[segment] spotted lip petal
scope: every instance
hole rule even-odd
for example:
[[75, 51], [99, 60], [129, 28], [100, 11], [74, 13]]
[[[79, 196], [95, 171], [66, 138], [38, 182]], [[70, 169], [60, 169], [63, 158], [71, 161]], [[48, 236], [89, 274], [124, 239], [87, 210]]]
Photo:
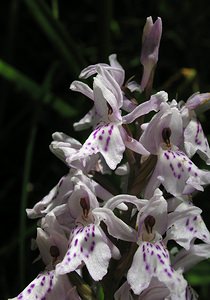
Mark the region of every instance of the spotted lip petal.
[[205, 224], [202, 219], [201, 215], [201, 210], [197, 207], [190, 205], [184, 202], [177, 207], [175, 211], [169, 214], [168, 219], [169, 217], [168, 228], [166, 238], [167, 241], [171, 239], [175, 240], [179, 244], [187, 250], [189, 250], [191, 245], [191, 241], [196, 238], [203, 240], [206, 243], [210, 244], [210, 234]]
[[[15, 298], [9, 300], [54, 300], [61, 299], [68, 300], [70, 299], [65, 296], [72, 291], [72, 287], [66, 275], [56, 275], [54, 270], [50, 271], [45, 271], [41, 273]], [[78, 295], [74, 293], [75, 299], [81, 299]]]
[[209, 145], [207, 139], [204, 134], [202, 127], [199, 121], [195, 117], [190, 120], [190, 121], [184, 131], [184, 144], [186, 152], [189, 157], [191, 157], [197, 152], [200, 156], [200, 157], [204, 159], [209, 166], [210, 162], [210, 150]]
[[210, 172], [201, 170], [188, 158], [184, 152], [177, 150], [164, 150], [160, 149], [157, 164], [148, 184], [145, 191], [145, 197], [150, 197], [154, 190], [162, 184], [168, 192], [175, 196], [175, 197], [179, 197], [184, 194], [189, 194], [196, 190], [203, 190], [203, 185], [210, 183]]
[[161, 242], [157, 242], [153, 244], [149, 242], [142, 242], [136, 252], [134, 256], [133, 261], [131, 267], [128, 272], [127, 277], [128, 282], [135, 294], [139, 295], [140, 293], [148, 287], [153, 277], [157, 277], [159, 281], [164, 283], [170, 291], [171, 293], [176, 295], [178, 300], [180, 295], [185, 291], [187, 284], [182, 275], [177, 272], [171, 267], [169, 259], [169, 254]]
[[90, 135], [77, 154], [76, 154], [71, 157], [71, 161], [80, 158], [84, 158], [93, 154], [100, 152], [106, 161], [106, 162], [111, 169], [115, 169], [117, 165], [121, 160], [123, 156], [125, 150], [125, 146], [120, 133], [118, 126], [113, 123], [103, 125], [99, 125]]
[[97, 281], [102, 279], [107, 272], [109, 261], [111, 257], [111, 252], [108, 246], [104, 240], [100, 230], [97, 226], [93, 224], [89, 224], [88, 226], [78, 226], [72, 231], [69, 242], [69, 247], [67, 252], [62, 262], [56, 265], [56, 274], [65, 274], [75, 270], [85, 264], [89, 272], [93, 279]]
[[[88, 174], [90, 170], [94, 170], [96, 168], [98, 161], [98, 154], [90, 156], [92, 157], [87, 157], [83, 160], [79, 159], [72, 161], [71, 160], [72, 155], [74, 155], [81, 149], [82, 145], [78, 142], [62, 133], [59, 133], [63, 135], [63, 141], [58, 141], [56, 140], [52, 142], [50, 146], [50, 150], [60, 159], [63, 161], [70, 167], [81, 170], [86, 174]], [[76, 141], [78, 143], [77, 144], [72, 142], [72, 140]]]

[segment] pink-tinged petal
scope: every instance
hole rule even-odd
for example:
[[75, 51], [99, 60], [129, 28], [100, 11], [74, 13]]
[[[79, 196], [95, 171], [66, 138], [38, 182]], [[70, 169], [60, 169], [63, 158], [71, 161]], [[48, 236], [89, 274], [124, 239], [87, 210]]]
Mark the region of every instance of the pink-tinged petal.
[[[103, 162], [99, 161], [99, 155], [97, 154], [93, 154], [90, 158], [90, 156], [84, 158], [80, 158], [72, 160], [72, 156], [75, 157], [75, 155], [82, 146], [80, 143], [73, 139], [62, 133], [57, 133], [55, 134], [59, 134], [59, 139], [52, 142], [50, 146], [50, 150], [60, 159], [65, 162], [68, 166], [78, 170], [82, 170], [84, 174], [88, 174], [91, 170], [99, 170], [103, 173], [105, 169], [103, 167]], [[63, 137], [63, 141], [61, 140], [60, 139], [62, 135]], [[106, 168], [110, 170], [106, 164]]]
[[106, 105], [109, 104], [112, 110], [112, 114], [115, 119], [120, 121], [121, 120], [121, 116], [120, 109], [122, 107], [123, 101], [123, 97], [122, 92], [119, 86], [112, 76], [111, 76], [109, 72], [104, 69], [100, 68], [99, 69], [98, 71], [99, 73], [94, 79], [93, 87], [94, 91], [94, 96], [96, 111], [100, 114], [98, 115], [102, 114], [102, 109], [101, 111], [100, 105], [102, 101], [102, 99], [105, 100]]
[[161, 91], [151, 96], [150, 100], [147, 101], [140, 104], [132, 111], [128, 114], [124, 116], [123, 117], [123, 123], [131, 123], [136, 119], [139, 117], [149, 113], [149, 112], [154, 111], [158, 111], [160, 107], [161, 103], [168, 101], [168, 95], [166, 92], [162, 91]]
[[[117, 102], [113, 103], [113, 110], [117, 109], [121, 108], [123, 103], [123, 96], [122, 91], [120, 86], [113, 76], [108, 71], [107, 69], [99, 66], [97, 69], [98, 70], [98, 74], [97, 76], [103, 83], [114, 95], [116, 99], [116, 101]], [[112, 103], [109, 103], [111, 105], [112, 107]], [[109, 102], [108, 99], [106, 100]]]
[[52, 262], [52, 257], [50, 253], [50, 250], [51, 246], [56, 246], [58, 249], [59, 254], [56, 260], [62, 260], [66, 252], [67, 248], [68, 241], [64, 233], [61, 233], [51, 229], [46, 231], [41, 228], [37, 228], [37, 232], [36, 243], [39, 249], [40, 253], [40, 255], [45, 265], [52, 268], [53, 267]]
[[154, 192], [154, 188], [161, 184], [165, 187], [166, 191], [177, 197], [179, 197], [184, 194], [189, 194], [196, 190], [203, 190], [203, 185], [210, 183], [210, 172], [201, 170], [181, 151], [177, 150], [176, 151], [170, 150], [162, 150], [161, 148], [158, 158], [157, 164], [155, 168], [154, 172], [149, 182], [145, 192], [145, 197], [152, 194]]
[[117, 58], [116, 54], [113, 54], [109, 56], [109, 59], [110, 65], [104, 63], [94, 64], [96, 65], [91, 65], [82, 70], [82, 71], [79, 76], [80, 78], [84, 78], [85, 79], [97, 73], [98, 73], [98, 67], [101, 67], [109, 71], [120, 87], [122, 85], [124, 81], [125, 71], [117, 60]]
[[189, 157], [191, 157], [197, 152], [200, 156], [200, 157], [204, 159], [209, 166], [210, 162], [210, 150], [209, 145], [207, 139], [204, 134], [202, 127], [199, 121], [195, 118], [192, 118], [184, 131], [184, 144], [186, 152]]
[[100, 64], [91, 65], [83, 69], [80, 74], [79, 77], [80, 78], [86, 79], [93, 75], [97, 73], [97, 67], [100, 66], [101, 66], [105, 68], [109, 68], [111, 67], [107, 64], [103, 63], [98, 63]]
[[72, 161], [78, 159], [86, 157], [97, 153], [101, 153], [109, 167], [114, 170], [119, 162], [122, 160], [123, 154], [125, 150], [125, 146], [120, 133], [118, 126], [112, 123], [105, 125], [100, 125], [93, 131], [77, 154], [73, 155], [71, 159]]
[[143, 76], [141, 82], [141, 87], [142, 91], [144, 90], [150, 78], [152, 72], [158, 60], [159, 46], [162, 33], [162, 22], [160, 18], [159, 17], [153, 25], [152, 17], [148, 17], [146, 22], [143, 33], [142, 40], [142, 47], [141, 56], [140, 60], [144, 68]]
[[164, 143], [162, 133], [165, 128], [169, 128], [171, 131], [170, 139], [170, 143], [174, 145], [179, 146], [183, 139], [183, 126], [182, 119], [181, 115], [179, 111], [176, 107], [171, 107], [166, 103], [163, 102], [160, 110], [151, 120], [147, 126], [140, 139], [140, 141], [147, 150], [152, 154], [157, 154], [161, 145]]
[[110, 68], [110, 72], [120, 87], [123, 85], [125, 76], [125, 72], [121, 65], [120, 64], [117, 59], [117, 55], [115, 54], [111, 54], [109, 57], [109, 61], [112, 68], [111, 70]]
[[33, 207], [33, 209], [27, 209], [26, 211], [29, 218], [36, 218], [44, 216], [46, 214], [54, 208], [59, 205], [67, 202], [70, 195], [73, 189], [73, 185], [71, 181], [71, 176], [69, 173], [67, 176], [63, 176], [55, 187], [51, 190], [47, 196], [46, 196]]
[[158, 161], [157, 160], [157, 164], [149, 180], [149, 181], [146, 186], [144, 193], [144, 198], [146, 199], [150, 199], [153, 195], [155, 190], [160, 187], [162, 180], [163, 182], [163, 178], [160, 176], [159, 167]]
[[198, 91], [198, 93], [196, 93], [189, 97], [185, 105], [189, 110], [193, 110], [200, 106], [201, 105], [205, 104], [205, 103], [209, 102], [210, 98], [210, 93], [201, 93], [201, 95]]
[[91, 210], [99, 206], [97, 199], [95, 195], [86, 185], [79, 181], [78, 180], [78, 184], [76, 184], [74, 192], [72, 194], [69, 199], [68, 203], [69, 209], [71, 213], [72, 217], [77, 218], [83, 214], [83, 210], [81, 205], [80, 203], [80, 199], [86, 199], [87, 202], [90, 209]]
[[56, 265], [56, 274], [63, 274], [71, 272], [82, 266], [84, 263], [93, 279], [97, 281], [102, 279], [107, 272], [109, 261], [111, 257], [111, 252], [108, 246], [104, 240], [98, 227], [93, 224], [88, 224], [90, 225], [84, 227], [80, 226], [75, 227], [71, 234], [69, 244], [69, 248], [62, 262]]
[[167, 214], [167, 202], [162, 195], [163, 195], [161, 190], [157, 189], [156, 189], [153, 196], [150, 200], [146, 202], [145, 206], [140, 209], [138, 219], [138, 231], [140, 232], [142, 224], [143, 224], [146, 217], [150, 215], [155, 218], [155, 224], [153, 228], [154, 230], [155, 231], [162, 235], [164, 234], [167, 228], [168, 217]]
[[182, 269], [185, 273], [195, 265], [203, 260], [210, 258], [210, 245], [204, 244], [199, 244], [195, 245], [193, 244], [188, 251], [184, 249], [180, 250], [178, 254], [175, 257], [173, 261], [173, 268], [178, 269]]
[[76, 152], [82, 147], [81, 143], [65, 134], [61, 132], [56, 132], [52, 134], [53, 141], [49, 147], [53, 154], [54, 154], [60, 159], [64, 162], [66, 162], [66, 158]]
[[[135, 300], [133, 299], [140, 300], [161, 300], [165, 299], [176, 300], [183, 300], [185, 296], [185, 292], [182, 293], [182, 295], [175, 295], [171, 294], [169, 290], [164, 284], [153, 278], [150, 284], [138, 297], [136, 296], [133, 297], [130, 290], [130, 287], [127, 281], [125, 282], [115, 294], [115, 300]], [[189, 300], [194, 300], [194, 298], [192, 299], [186, 299]]]
[[98, 227], [105, 242], [108, 246], [111, 252], [112, 259], [113, 258], [117, 260], [119, 260], [121, 257], [120, 251], [119, 250], [111, 241], [106, 235], [103, 230], [99, 227]]
[[122, 127], [120, 127], [120, 132], [124, 142], [125, 146], [135, 152], [143, 155], [147, 155], [148, 156], [150, 154], [145, 148], [142, 144], [142, 143], [136, 140], [127, 134], [126, 130]]
[[69, 291], [66, 296], [66, 299], [64, 300], [82, 300], [78, 294], [76, 288], [77, 287], [74, 287], [70, 290]]
[[94, 104], [95, 112], [94, 121], [96, 124], [101, 122], [105, 122], [105, 123], [109, 122], [109, 109], [107, 103], [107, 99], [105, 98], [111, 99], [111, 103], [115, 101], [115, 97], [112, 92], [108, 89], [104, 85], [98, 77], [96, 77], [95, 76], [93, 85], [94, 93]]
[[76, 149], [79, 149], [81, 147], [81, 143], [75, 139], [69, 136], [62, 132], [54, 132], [52, 135], [53, 140], [59, 142], [64, 142], [68, 143], [73, 147]]
[[[186, 300], [195, 300], [199, 299], [199, 297], [197, 293], [192, 287], [188, 285], [186, 289], [186, 291], [185, 296]], [[175, 300], [177, 299], [173, 299], [171, 300]]]
[[[168, 299], [173, 300], [172, 295], [171, 294], [169, 290], [164, 284], [160, 282], [155, 278], [154, 277], [151, 281], [151, 282], [147, 289], [146, 289], [139, 295], [138, 300], [154, 300], [152, 299], [159, 300]], [[180, 294], [180, 298], [177, 298], [177, 296], [174, 300], [178, 300], [178, 299], [182, 300], [181, 295]]]
[[104, 208], [106, 208], [112, 210], [112, 211], [121, 204], [124, 203], [129, 203], [134, 204], [137, 208], [139, 210], [149, 201], [147, 200], [139, 199], [135, 196], [124, 194], [119, 195], [115, 196], [110, 199], [104, 204]]
[[199, 208], [184, 202], [177, 207], [175, 211], [169, 214], [168, 230], [167, 231], [166, 240], [170, 240], [172, 239], [176, 241], [176, 242], [187, 250], [189, 250], [191, 241], [196, 238], [200, 239], [206, 243], [210, 244], [210, 234], [207, 228], [200, 215], [201, 211]]
[[79, 92], [83, 94], [92, 100], [94, 100], [93, 90], [86, 84], [80, 81], [73, 81], [70, 86], [70, 89], [73, 91]]
[[128, 100], [124, 95], [123, 97], [123, 104], [122, 109], [126, 111], [127, 112], [132, 112], [137, 106], [137, 105], [134, 101], [130, 100]]
[[132, 93], [133, 92], [136, 91], [141, 92], [141, 90], [140, 86], [137, 82], [133, 81], [129, 81], [126, 85], [129, 89]]
[[94, 124], [95, 108], [92, 108], [80, 121], [76, 122], [73, 124], [75, 131], [78, 131], [90, 128]]
[[130, 287], [127, 281], [125, 283], [121, 285], [121, 286], [116, 292], [114, 295], [114, 300], [134, 300], [134, 299], [131, 293], [130, 288]]
[[102, 220], [107, 226], [107, 229], [110, 235], [118, 239], [126, 240], [127, 241], [131, 241], [135, 242], [137, 239], [137, 235], [136, 230], [129, 226], [120, 219], [114, 215], [114, 214], [110, 209], [104, 208], [97, 208], [92, 211], [92, 213], [95, 219], [95, 222], [99, 225]]
[[178, 300], [180, 295], [185, 291], [187, 284], [182, 275], [172, 269], [169, 258], [169, 254], [161, 242], [158, 242], [154, 244], [147, 242], [142, 242], [139, 247], [134, 256], [133, 261], [131, 267], [128, 272], [127, 277], [128, 282], [135, 294], [139, 295], [140, 293], [148, 287], [152, 278], [158, 278], [159, 281], [165, 284], [172, 294], [176, 295]]
[[103, 187], [99, 184], [98, 183], [93, 181], [93, 184], [96, 196], [101, 199], [105, 201], [106, 201], [112, 197], [113, 197], [113, 195]]
[[[68, 292], [72, 289], [72, 287], [66, 275], [60, 276], [62, 275], [56, 275], [54, 271], [54, 270], [50, 271], [45, 271], [41, 273], [15, 298], [9, 300], [53, 300], [62, 299], [67, 300], [66, 296]], [[75, 299], [81, 299], [79, 297]]]

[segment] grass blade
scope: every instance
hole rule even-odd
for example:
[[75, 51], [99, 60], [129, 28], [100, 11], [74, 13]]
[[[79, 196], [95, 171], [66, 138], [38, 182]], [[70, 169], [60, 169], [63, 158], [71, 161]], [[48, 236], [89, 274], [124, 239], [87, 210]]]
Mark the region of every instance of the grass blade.
[[61, 116], [66, 117], [71, 117], [76, 115], [77, 113], [75, 109], [69, 105], [62, 99], [55, 96], [50, 92], [48, 92], [43, 98], [43, 87], [39, 85], [34, 81], [19, 71], [8, 64], [4, 61], [0, 59], [0, 76], [1, 76], [9, 81], [13, 82], [17, 88], [18, 88], [29, 94], [32, 98], [39, 101], [43, 101], [43, 103], [50, 104], [54, 110], [56, 110]]

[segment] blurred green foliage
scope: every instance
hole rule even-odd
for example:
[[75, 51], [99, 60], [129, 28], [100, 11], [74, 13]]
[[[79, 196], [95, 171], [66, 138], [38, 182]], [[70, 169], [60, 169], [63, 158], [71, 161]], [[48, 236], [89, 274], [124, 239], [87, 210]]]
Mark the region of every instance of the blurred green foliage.
[[[51, 134], [55, 131], [62, 131], [83, 141], [84, 133], [74, 133], [71, 125], [89, 109], [91, 103], [82, 96], [69, 91], [70, 82], [77, 78], [81, 69], [89, 64], [107, 61], [109, 53], [117, 53], [119, 61], [127, 71], [126, 79], [135, 74], [135, 80], [140, 81], [142, 70], [139, 60], [142, 30], [147, 16], [162, 17], [163, 23], [163, 33], [158, 66], [156, 72], [154, 90], [166, 89], [170, 96], [185, 100], [193, 93], [199, 90], [205, 92], [210, 90], [210, 35], [209, 30], [210, 10], [209, 1], [177, 0], [142, 1], [138, 0], [103, 0], [99, 1], [89, 0], [78, 1], [40, 0], [12, 0], [0, 2], [0, 25], [1, 38], [0, 61], [0, 89], [1, 93], [0, 104], [0, 135], [2, 155], [1, 171], [2, 175], [0, 195], [2, 217], [1, 244], [0, 253], [1, 257], [0, 286], [2, 299], [16, 295], [26, 283], [30, 282], [41, 268], [39, 264], [31, 265], [38, 253], [30, 251], [30, 238], [35, 236], [35, 223], [26, 219], [25, 208], [30, 207], [48, 193], [61, 176], [68, 171], [66, 167], [49, 153], [48, 146], [51, 141]], [[201, 263], [187, 274], [187, 278], [200, 294], [200, 299], [210, 299], [210, 261]], [[205, 192], [196, 197], [195, 204], [202, 208], [204, 219], [210, 229], [210, 208], [209, 195], [210, 191], [208, 187]], [[209, 120], [210, 112], [208, 111], [200, 115], [205, 133], [210, 136]], [[99, 285], [98, 290], [99, 299], [103, 299], [103, 292]]]

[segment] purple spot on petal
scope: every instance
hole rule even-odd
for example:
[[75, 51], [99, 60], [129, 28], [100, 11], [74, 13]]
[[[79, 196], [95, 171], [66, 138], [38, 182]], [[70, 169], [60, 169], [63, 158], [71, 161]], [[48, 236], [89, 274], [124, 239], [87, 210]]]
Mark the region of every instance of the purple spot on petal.
[[169, 155], [166, 153], [164, 153], [164, 157], [165, 156], [168, 161], [169, 159]]

